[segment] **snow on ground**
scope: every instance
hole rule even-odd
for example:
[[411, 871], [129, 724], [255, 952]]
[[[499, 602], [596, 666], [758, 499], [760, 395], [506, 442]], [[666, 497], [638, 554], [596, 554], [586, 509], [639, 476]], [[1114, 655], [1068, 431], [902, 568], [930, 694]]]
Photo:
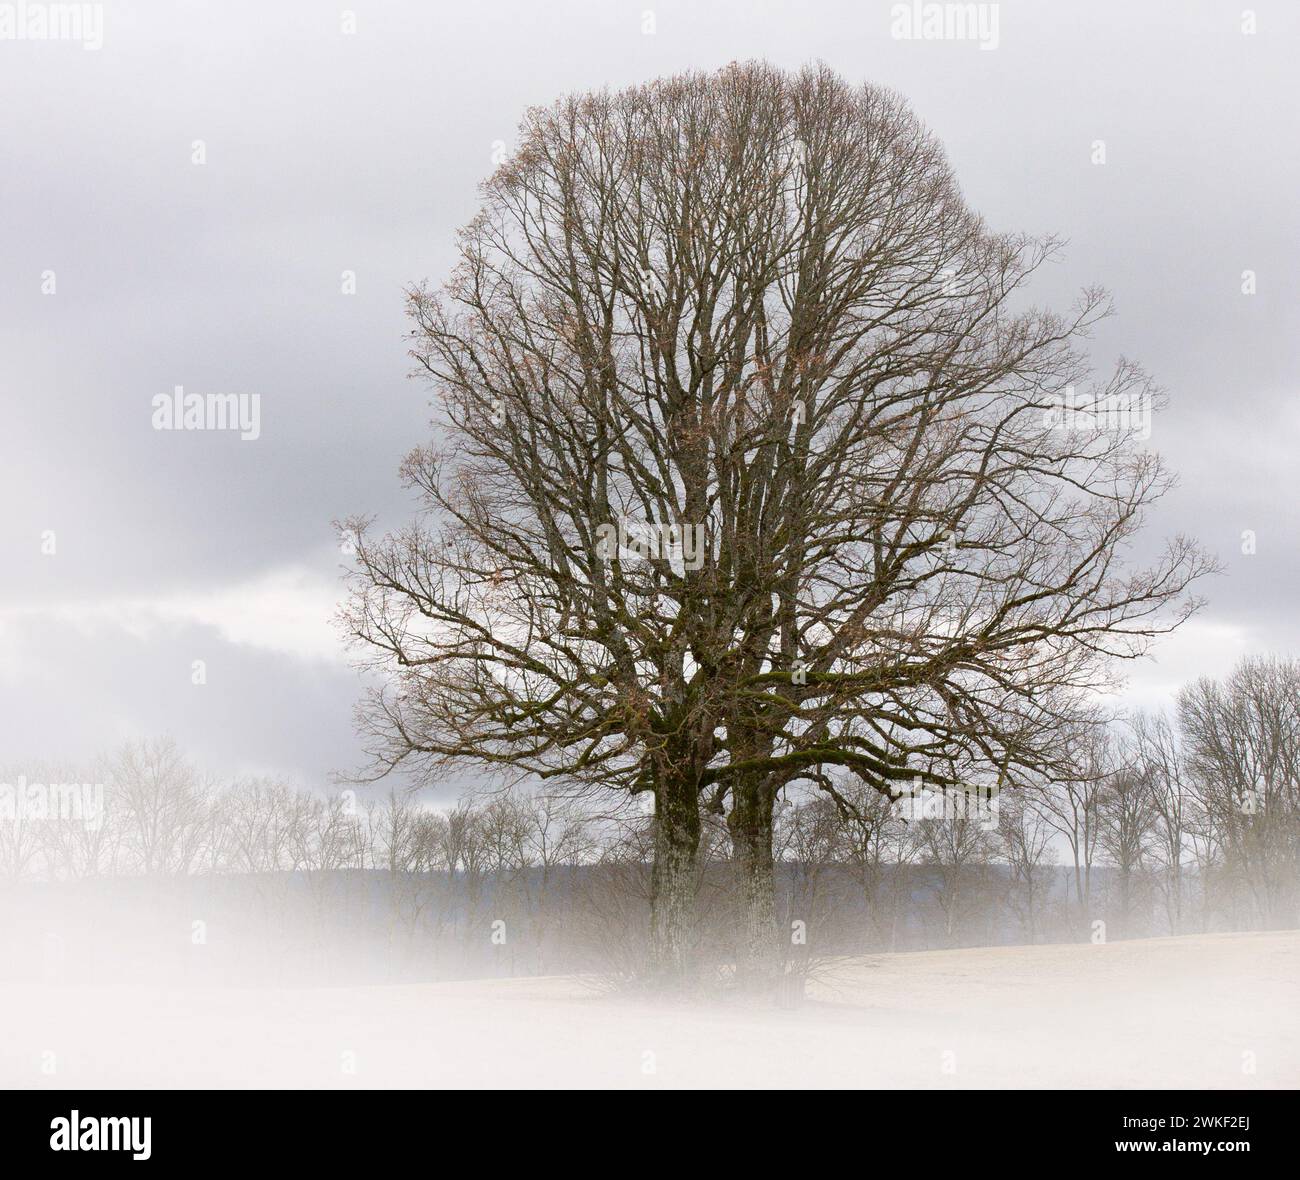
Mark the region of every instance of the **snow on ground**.
[[825, 963], [808, 986], [809, 1001], [793, 1010], [736, 1001], [669, 1003], [602, 993], [588, 980], [560, 977], [399, 986], [299, 989], [179, 989], [1, 986], [0, 1085], [25, 1088], [250, 1087], [355, 1088], [416, 1087], [912, 1087], [949, 1089], [1046, 1087], [1295, 1088], [1300, 1082], [1300, 931], [1199, 936], [1090, 945], [987, 948], [864, 957]]

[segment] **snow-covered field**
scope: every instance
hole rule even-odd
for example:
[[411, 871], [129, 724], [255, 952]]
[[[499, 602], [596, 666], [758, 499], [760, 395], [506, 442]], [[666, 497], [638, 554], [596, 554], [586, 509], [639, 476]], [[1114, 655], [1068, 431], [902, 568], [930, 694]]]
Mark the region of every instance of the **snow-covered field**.
[[1090, 1087], [1288, 1088], [1300, 1086], [1300, 932], [1199, 936], [1093, 945], [995, 948], [875, 956], [829, 963], [809, 985], [809, 1001], [794, 1011], [729, 1001], [673, 1005], [599, 993], [588, 980], [561, 977], [409, 986], [305, 989], [172, 989], [13, 986], [1, 988], [0, 1083], [7, 1087], [551, 1087], [834, 1086], [951, 1088]]

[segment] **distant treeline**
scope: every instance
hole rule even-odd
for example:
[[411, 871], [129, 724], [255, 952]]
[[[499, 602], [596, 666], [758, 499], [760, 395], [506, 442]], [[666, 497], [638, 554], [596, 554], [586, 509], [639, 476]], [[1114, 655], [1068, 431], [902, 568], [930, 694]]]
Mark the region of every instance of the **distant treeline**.
[[[596, 863], [512, 871], [393, 873], [383, 868], [240, 874], [201, 873], [175, 878], [126, 877], [14, 883], [0, 896], [0, 935], [9, 954], [0, 963], [0, 979], [54, 982], [145, 982], [308, 985], [412, 982], [445, 979], [584, 973], [611, 980], [634, 977], [647, 949], [641, 934], [648, 905], [648, 872], [643, 866]], [[953, 868], [929, 864], [883, 864], [872, 896], [855, 865], [783, 863], [777, 873], [778, 894], [791, 931], [790, 967], [810, 970], [838, 955], [972, 945], [1006, 945], [1027, 941], [1024, 895], [1005, 862]], [[1037, 941], [1079, 941], [1107, 936], [1077, 916], [1068, 866], [1044, 866], [1037, 884]], [[701, 873], [701, 890], [707, 897], [702, 938], [724, 971], [736, 924], [730, 900], [730, 863], [716, 860]], [[1121, 889], [1115, 868], [1103, 866], [1093, 872], [1097, 914], [1106, 913]], [[1154, 908], [1133, 935], [1165, 932]], [[950, 888], [962, 894], [958, 910], [947, 903]]]
[[[477, 795], [439, 811], [402, 792], [364, 800], [349, 791], [323, 796], [264, 778], [221, 786], [206, 779], [172, 741], [133, 742], [93, 767], [27, 766], [0, 773], [1, 937], [19, 952], [9, 972], [58, 975], [112, 959], [111, 949], [138, 945], [139, 961], [199, 974], [298, 973], [318, 979], [366, 976], [396, 979], [589, 971], [614, 977], [636, 973], [644, 961], [653, 832], [650, 816], [632, 806], [611, 813], [601, 798], [519, 790]], [[1144, 715], [1101, 729], [1077, 752], [1074, 778], [1001, 796], [993, 813], [970, 808], [961, 797], [896, 800], [843, 783], [837, 792], [784, 801], [777, 813], [778, 929], [789, 932], [789, 962], [799, 968], [839, 954], [1013, 942], [1074, 941], [1295, 925], [1300, 844], [1300, 664], [1252, 659], [1224, 682], [1200, 681], [1181, 693], [1174, 717]], [[720, 816], [707, 818], [698, 873], [703, 958], [726, 970], [742, 921], [727, 829]]]

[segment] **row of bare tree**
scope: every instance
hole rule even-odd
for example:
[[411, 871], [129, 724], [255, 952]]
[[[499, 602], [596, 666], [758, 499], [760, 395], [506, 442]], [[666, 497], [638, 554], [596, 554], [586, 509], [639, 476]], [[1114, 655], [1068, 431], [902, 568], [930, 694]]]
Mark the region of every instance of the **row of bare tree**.
[[[938, 807], [910, 819], [880, 795], [862, 790], [847, 812], [824, 797], [788, 805], [778, 812], [777, 847], [788, 872], [784, 920], [817, 926], [832, 950], [947, 945], [978, 942], [1094, 939], [1295, 926], [1300, 902], [1300, 661], [1246, 659], [1223, 682], [1203, 678], [1180, 693], [1173, 716], [1138, 712], [1124, 724], [1087, 731], [1071, 754], [1075, 776], [1000, 796], [994, 818]], [[857, 914], [853, 923], [832, 919], [847, 912]]]
[[[1124, 726], [1093, 730], [1074, 752], [1075, 777], [1003, 795], [982, 812], [940, 792], [892, 801], [872, 788], [844, 786], [844, 801], [819, 792], [781, 802], [775, 812], [777, 926], [790, 934], [787, 961], [797, 965], [828, 955], [920, 947], [1134, 936], [1295, 924], [1300, 855], [1300, 662], [1248, 660], [1223, 682], [1202, 680], [1181, 693], [1174, 716], [1138, 714]], [[640, 810], [600, 813], [584, 795], [515, 791], [477, 796], [440, 811], [400, 793], [362, 801], [349, 791], [325, 797], [262, 778], [216, 788], [168, 740], [134, 743], [77, 776], [46, 766], [0, 776], [4, 783], [102, 782], [104, 806], [93, 816], [32, 815], [30, 806], [0, 821], [0, 869], [10, 879], [139, 877], [163, 882], [183, 876], [234, 876], [268, 883], [264, 905], [290, 896], [269, 884], [288, 877], [305, 882], [320, 912], [296, 920], [329, 924], [329, 916], [374, 927], [391, 954], [455, 973], [507, 963], [518, 972], [604, 967], [628, 975], [644, 968], [654, 840], [653, 817]], [[701, 900], [704, 960], [721, 965], [744, 953], [745, 876], [723, 816], [703, 824], [695, 889]], [[354, 912], [345, 898], [380, 879], [382, 905]]]

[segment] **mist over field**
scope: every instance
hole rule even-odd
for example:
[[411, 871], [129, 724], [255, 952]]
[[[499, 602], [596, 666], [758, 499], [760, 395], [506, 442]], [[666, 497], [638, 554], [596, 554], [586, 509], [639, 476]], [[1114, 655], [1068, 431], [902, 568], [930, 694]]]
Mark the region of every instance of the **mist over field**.
[[1129, 1088], [1244, 1090], [1296, 1088], [1300, 1034], [1294, 1001], [1300, 939], [1291, 932], [1130, 941], [1101, 946], [1025, 946], [870, 956], [826, 964], [796, 1010], [724, 1000], [674, 1004], [609, 993], [596, 978], [548, 976], [449, 983], [322, 987], [100, 986], [0, 985], [0, 1003], [25, 1015], [0, 1052], [0, 1082], [7, 1086], [129, 1089], [151, 1087], [354, 1089], [421, 1088], [867, 1088], [919, 1090]]

